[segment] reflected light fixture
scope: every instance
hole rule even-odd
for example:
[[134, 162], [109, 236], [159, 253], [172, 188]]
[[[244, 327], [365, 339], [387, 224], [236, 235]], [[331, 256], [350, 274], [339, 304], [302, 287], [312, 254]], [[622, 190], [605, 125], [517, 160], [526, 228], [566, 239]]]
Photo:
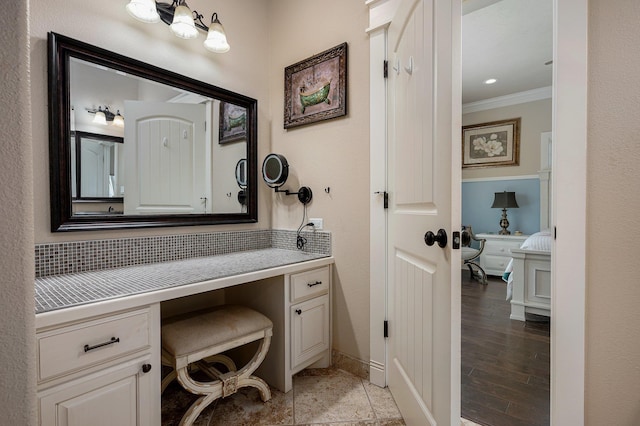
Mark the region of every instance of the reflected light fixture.
[[113, 125], [117, 127], [124, 127], [124, 118], [120, 113], [118, 109], [117, 112], [113, 120]]
[[107, 125], [106, 116], [105, 112], [99, 107], [97, 111], [94, 111], [95, 116], [92, 122], [96, 124]]
[[121, 115], [119, 109], [115, 115], [110, 111], [107, 105], [103, 110], [101, 106], [99, 106], [98, 109], [87, 109], [87, 112], [95, 115], [92, 121], [95, 124], [108, 125], [110, 121], [114, 126], [119, 127], [124, 127], [124, 117]]
[[485, 79], [484, 84], [489, 85], [493, 84], [497, 82], [497, 79], [493, 78], [490, 78], [486, 80]]
[[196, 11], [191, 11], [185, 0], [174, 0], [170, 3], [157, 2], [153, 0], [130, 0], [126, 7], [127, 12], [137, 20], [147, 23], [155, 23], [161, 21], [170, 26], [171, 31], [178, 37], [186, 39], [196, 38], [199, 30], [207, 33], [207, 37], [204, 43], [204, 47], [208, 50], [217, 53], [224, 53], [229, 51], [230, 49], [224, 29], [218, 18], [217, 12], [212, 14], [210, 27], [202, 21], [203, 15]]
[[501, 235], [510, 235], [510, 231], [508, 230], [509, 224], [507, 217], [507, 208], [519, 208], [515, 196], [515, 192], [510, 192], [505, 191], [494, 193], [494, 200], [491, 208], [502, 208], [502, 215], [501, 219], [499, 223], [502, 229], [499, 233]]

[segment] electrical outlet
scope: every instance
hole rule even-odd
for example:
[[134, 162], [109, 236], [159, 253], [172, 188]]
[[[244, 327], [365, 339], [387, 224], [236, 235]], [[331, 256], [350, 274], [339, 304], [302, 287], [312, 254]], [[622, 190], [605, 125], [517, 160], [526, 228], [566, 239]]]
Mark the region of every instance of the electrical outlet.
[[319, 230], [323, 229], [323, 219], [321, 218], [310, 218], [310, 222], [313, 223], [314, 227], [314, 229]]

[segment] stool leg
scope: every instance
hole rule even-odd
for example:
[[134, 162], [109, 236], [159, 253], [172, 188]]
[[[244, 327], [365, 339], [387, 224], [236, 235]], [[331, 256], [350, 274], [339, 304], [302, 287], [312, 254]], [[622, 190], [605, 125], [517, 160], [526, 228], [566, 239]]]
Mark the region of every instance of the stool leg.
[[222, 396], [222, 382], [219, 380], [209, 383], [197, 382], [190, 377], [188, 371], [188, 367], [185, 367], [178, 370], [177, 374], [177, 378], [181, 385], [187, 390], [195, 394], [203, 395], [194, 402], [183, 416], [179, 426], [191, 426], [204, 409], [210, 405], [214, 401]]
[[260, 341], [259, 347], [250, 362], [238, 371], [231, 370], [223, 374], [213, 367], [201, 366], [202, 371], [212, 376], [220, 378], [211, 382], [202, 382], [195, 380], [189, 375], [188, 366], [180, 368], [175, 372], [178, 381], [184, 389], [194, 394], [203, 396], [197, 399], [187, 411], [180, 422], [180, 426], [191, 426], [195, 420], [205, 408], [218, 398], [234, 394], [239, 388], [250, 386], [258, 389], [263, 403], [271, 399], [271, 390], [264, 380], [252, 375], [262, 362], [267, 354], [270, 344], [273, 329], [265, 329], [264, 336]]

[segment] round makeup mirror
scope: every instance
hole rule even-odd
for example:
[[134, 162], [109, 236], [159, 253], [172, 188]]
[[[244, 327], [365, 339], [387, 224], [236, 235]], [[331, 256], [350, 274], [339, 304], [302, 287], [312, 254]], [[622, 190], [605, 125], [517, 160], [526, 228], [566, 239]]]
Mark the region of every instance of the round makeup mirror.
[[244, 158], [238, 161], [236, 165], [235, 171], [236, 181], [238, 185], [241, 189], [246, 189], [247, 185], [247, 160]]
[[289, 190], [280, 190], [280, 187], [287, 181], [289, 170], [289, 166], [285, 157], [279, 154], [272, 153], [267, 156], [263, 162], [262, 171], [263, 179], [267, 185], [275, 190], [275, 192], [285, 193], [287, 195], [297, 195], [300, 202], [306, 205], [312, 200], [312, 193], [311, 188], [304, 186], [300, 188], [296, 193]]
[[285, 157], [281, 155], [272, 153], [267, 156], [264, 161], [262, 167], [262, 173], [265, 183], [272, 188], [278, 188], [284, 184], [288, 178], [289, 166]]

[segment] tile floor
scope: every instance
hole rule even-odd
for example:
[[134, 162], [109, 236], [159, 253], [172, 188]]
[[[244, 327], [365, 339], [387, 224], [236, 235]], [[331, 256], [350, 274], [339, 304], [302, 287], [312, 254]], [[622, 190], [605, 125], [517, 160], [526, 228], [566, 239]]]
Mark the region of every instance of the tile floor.
[[[274, 426], [287, 425], [364, 426], [401, 426], [405, 424], [388, 389], [383, 389], [345, 371], [333, 368], [304, 370], [294, 377], [293, 390], [286, 394], [272, 388], [272, 399], [266, 403], [261, 402], [257, 389], [243, 388], [235, 395], [216, 401], [200, 415], [194, 426]], [[171, 426], [178, 425], [183, 414], [196, 397], [185, 391], [175, 381], [166, 390], [162, 398], [162, 426]], [[469, 420], [461, 419], [461, 426], [481, 426]]]
[[[371, 384], [367, 381], [341, 370], [332, 368], [305, 370], [294, 377], [293, 390], [286, 394], [272, 388], [272, 399], [266, 403], [262, 403], [257, 390], [252, 388], [244, 388], [234, 395], [224, 399], [217, 400], [200, 415], [194, 426], [249, 426], [304, 425], [347, 426], [400, 426], [405, 424], [388, 389], [383, 389]], [[175, 381], [165, 391], [162, 398], [162, 426], [178, 426], [181, 416], [196, 397], [181, 389]]]

